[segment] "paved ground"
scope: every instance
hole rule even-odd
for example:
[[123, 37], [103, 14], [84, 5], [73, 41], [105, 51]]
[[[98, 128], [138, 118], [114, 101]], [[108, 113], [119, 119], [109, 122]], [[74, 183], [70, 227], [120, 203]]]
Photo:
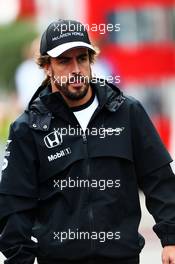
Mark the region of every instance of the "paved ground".
[[[146, 240], [146, 244], [141, 254], [141, 264], [145, 264], [152, 263], [161, 264], [161, 246], [159, 241], [157, 237], [152, 230], [152, 225], [153, 227], [154, 223], [152, 216], [149, 215], [145, 207], [144, 203], [144, 199], [143, 195], [140, 195], [141, 204], [142, 210], [142, 219], [140, 227], [140, 232], [142, 233]], [[0, 264], [3, 264], [4, 258], [0, 252]], [[2, 153], [0, 156], [0, 167], [2, 163]], [[3, 148], [4, 147], [0, 146], [1, 151], [0, 152], [1, 154]]]

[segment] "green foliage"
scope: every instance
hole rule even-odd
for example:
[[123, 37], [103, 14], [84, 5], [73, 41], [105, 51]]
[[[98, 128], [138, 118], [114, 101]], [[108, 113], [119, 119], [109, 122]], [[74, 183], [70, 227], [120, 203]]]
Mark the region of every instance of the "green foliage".
[[4, 119], [3, 126], [1, 123], [0, 128], [0, 144], [3, 143], [5, 143], [8, 137], [9, 131], [9, 127], [12, 121], [10, 119], [6, 119], [5, 121]]
[[33, 22], [24, 20], [26, 21], [17, 21], [11, 24], [9, 24], [5, 26], [0, 26], [0, 60], [1, 64], [0, 69], [0, 89], [6, 89], [10, 90], [14, 89], [14, 75], [16, 68], [20, 63], [23, 60], [22, 55], [22, 50], [25, 45], [29, 43], [37, 36], [37, 32], [36, 32], [34, 23]]

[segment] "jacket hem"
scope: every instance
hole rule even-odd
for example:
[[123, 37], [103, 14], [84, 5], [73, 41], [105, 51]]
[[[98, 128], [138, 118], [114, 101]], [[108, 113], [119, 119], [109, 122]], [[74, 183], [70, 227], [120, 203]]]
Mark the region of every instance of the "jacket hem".
[[38, 262], [38, 264], [51, 264], [49, 263], [56, 264], [118, 264], [116, 263], [125, 264], [139, 264], [139, 256], [135, 256], [137, 257], [128, 258], [124, 258], [120, 259], [116, 258], [106, 258], [108, 257], [102, 258], [103, 257], [95, 258], [89, 258], [76, 260], [72, 260], [56, 259], [58, 260], [51, 259], [47, 259], [37, 258]]

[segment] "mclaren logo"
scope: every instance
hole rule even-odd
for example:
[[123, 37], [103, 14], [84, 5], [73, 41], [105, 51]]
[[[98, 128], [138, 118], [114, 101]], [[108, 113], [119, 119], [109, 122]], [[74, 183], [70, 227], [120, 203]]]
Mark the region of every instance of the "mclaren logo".
[[114, 136], [115, 135], [118, 135], [116, 136], [120, 135], [125, 128], [126, 127], [122, 127], [120, 128], [116, 128], [112, 129], [114, 128], [108, 128], [104, 130], [108, 133], [112, 133], [110, 132], [114, 133], [115, 132]]
[[62, 138], [62, 134], [61, 134], [55, 129], [54, 131], [50, 133], [46, 136], [44, 138], [44, 142], [48, 149], [49, 148], [53, 148], [58, 146], [62, 144], [63, 140]]

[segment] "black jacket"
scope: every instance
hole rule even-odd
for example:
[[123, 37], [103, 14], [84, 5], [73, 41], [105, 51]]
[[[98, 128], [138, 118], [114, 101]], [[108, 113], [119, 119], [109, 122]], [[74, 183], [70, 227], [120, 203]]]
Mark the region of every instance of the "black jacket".
[[[0, 249], [7, 258], [6, 264], [32, 264], [36, 255], [40, 263], [75, 263], [97, 263], [112, 263], [135, 264], [139, 262], [139, 254], [144, 244], [144, 239], [138, 232], [138, 227], [141, 215], [138, 190], [140, 188], [144, 191], [149, 212], [154, 216], [156, 223], [154, 230], [160, 238], [163, 245], [175, 244], [175, 177], [169, 165], [172, 160], [162, 143], [149, 118], [142, 106], [137, 100], [123, 95], [119, 89], [110, 84], [103, 86], [99, 83], [91, 85], [98, 96], [99, 104], [88, 125], [88, 129], [86, 134], [81, 133], [80, 126], [71, 110], [66, 104], [59, 93], [50, 93], [50, 87], [40, 87], [32, 99], [27, 110], [11, 125], [9, 138], [5, 156], [0, 187]], [[61, 129], [71, 128], [78, 130], [74, 136], [71, 131], [66, 136], [65, 130], [60, 133]], [[38, 244], [31, 239], [31, 235], [38, 239]], [[61, 186], [61, 182], [64, 186], [70, 184], [68, 188]]]

